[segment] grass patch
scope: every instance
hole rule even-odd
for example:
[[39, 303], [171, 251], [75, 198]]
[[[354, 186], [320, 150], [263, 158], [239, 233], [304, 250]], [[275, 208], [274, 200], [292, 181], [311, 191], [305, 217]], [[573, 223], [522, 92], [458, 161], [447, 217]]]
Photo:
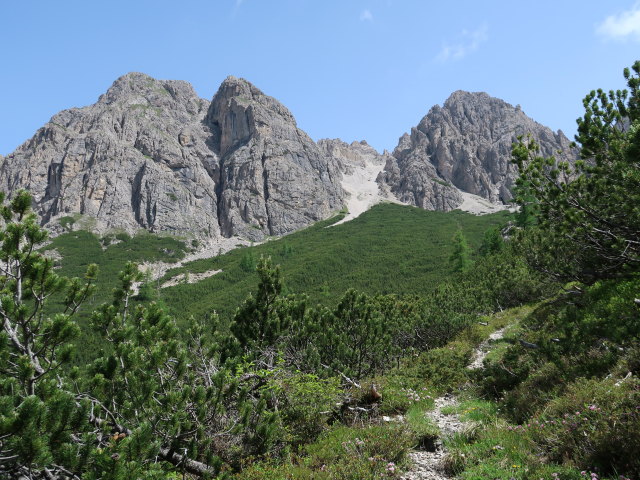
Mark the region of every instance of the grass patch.
[[432, 179], [434, 182], [443, 186], [451, 188], [452, 186], [450, 183], [436, 178], [432, 178]]
[[498, 408], [495, 403], [477, 399], [467, 399], [457, 406], [445, 410], [459, 415], [463, 421], [469, 422], [464, 430], [445, 440], [445, 446], [448, 451], [444, 461], [445, 469], [451, 474], [463, 479], [506, 478], [524, 479], [533, 478], [554, 479], [551, 474], [562, 472], [564, 479], [567, 472], [574, 471], [558, 465], [545, 465], [531, 436], [512, 427], [498, 416]]
[[414, 448], [425, 450], [431, 450], [435, 449], [435, 443], [440, 434], [439, 428], [434, 422], [426, 413], [423, 405], [413, 405], [406, 413], [405, 419], [409, 430], [412, 436], [414, 443]]
[[412, 442], [411, 436], [406, 429], [398, 425], [385, 425], [381, 426], [355, 427], [338, 426], [327, 431], [315, 442], [307, 446], [301, 454], [293, 456], [285, 462], [259, 462], [247, 468], [233, 478], [240, 480], [316, 479], [321, 480], [348, 480], [382, 478], [393, 478], [395, 474], [404, 464]]
[[407, 371], [403, 368], [393, 370], [386, 375], [375, 379], [372, 383], [377, 384], [382, 397], [379, 408], [381, 414], [386, 415], [404, 414], [411, 409], [417, 407], [423, 411], [432, 409], [434, 405], [433, 399], [434, 395], [431, 390], [425, 384], [423, 379], [411, 374], [414, 372]]
[[487, 424], [495, 420], [499, 409], [497, 405], [493, 402], [475, 398], [468, 398], [470, 399], [464, 400], [457, 405], [444, 407], [441, 410], [443, 414], [449, 415], [454, 414], [458, 415], [462, 421], [477, 422]]
[[473, 347], [466, 343], [458, 341], [454, 341], [443, 347], [430, 350], [423, 353], [419, 354], [408, 368], [408, 374], [420, 379], [437, 393], [449, 392], [454, 390], [469, 380], [469, 372], [467, 368], [471, 358]]

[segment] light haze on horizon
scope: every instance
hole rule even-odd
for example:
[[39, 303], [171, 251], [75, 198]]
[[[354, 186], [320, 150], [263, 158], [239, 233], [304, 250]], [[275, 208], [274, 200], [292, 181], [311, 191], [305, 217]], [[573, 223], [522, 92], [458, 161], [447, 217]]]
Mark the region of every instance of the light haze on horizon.
[[137, 70], [159, 79], [187, 80], [201, 97], [210, 100], [227, 75], [243, 77], [290, 109], [300, 127], [314, 139], [339, 138], [348, 142], [363, 139], [380, 151], [394, 149], [400, 136], [418, 123], [433, 105], [442, 104], [454, 90], [483, 91], [520, 107], [533, 119], [573, 138], [576, 118], [583, 113], [582, 99], [592, 88], [615, 89], [625, 87], [621, 71], [640, 58], [640, 2], [633, 0], [515, 2], [511, 1], [329, 0], [210, 0], [64, 1], [26, 0], [22, 2], [4, 2], [0, 8], [3, 36], [0, 83], [0, 155], [10, 154], [60, 110], [93, 104], [119, 76]]

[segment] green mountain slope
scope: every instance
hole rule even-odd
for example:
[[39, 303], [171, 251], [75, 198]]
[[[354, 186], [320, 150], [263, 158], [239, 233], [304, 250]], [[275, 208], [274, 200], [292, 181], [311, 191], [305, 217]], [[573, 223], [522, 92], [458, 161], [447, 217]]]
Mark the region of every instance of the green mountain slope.
[[[312, 303], [333, 304], [350, 288], [373, 294], [422, 294], [453, 273], [448, 260], [453, 248], [453, 236], [459, 228], [474, 249], [478, 248], [487, 229], [505, 223], [511, 216], [506, 212], [483, 216], [477, 216], [459, 211], [449, 212], [430, 212], [411, 207], [382, 203], [352, 221], [335, 226], [330, 226], [342, 218], [338, 216], [287, 236], [251, 247], [240, 248], [213, 258], [194, 261], [171, 270], [153, 285], [163, 303], [179, 318], [203, 315], [214, 310], [223, 315], [231, 315], [257, 284], [257, 276], [252, 268], [261, 255], [272, 257], [273, 261], [281, 267], [289, 293], [306, 292]], [[178, 240], [143, 233], [132, 238], [123, 234], [101, 238], [85, 231], [75, 231], [58, 236], [45, 250], [55, 249], [61, 256], [59, 273], [70, 276], [81, 276], [89, 263], [97, 263], [100, 268], [97, 291], [90, 303], [94, 306], [109, 300], [112, 289], [117, 285], [117, 275], [127, 262], [159, 261], [172, 262], [182, 258], [187, 247]], [[165, 282], [180, 275], [202, 273], [210, 270], [222, 270], [221, 273], [192, 284], [185, 283], [166, 288], [158, 288]]]
[[352, 221], [331, 227], [340, 217], [325, 221], [291, 235], [256, 246], [238, 249], [214, 258], [195, 261], [168, 272], [159, 284], [180, 274], [219, 270], [223, 272], [193, 284], [182, 284], [160, 290], [161, 299], [177, 314], [201, 315], [214, 310], [223, 315], [229, 315], [256, 286], [257, 276], [249, 267], [262, 255], [272, 257], [273, 261], [281, 266], [286, 286], [290, 293], [305, 292], [313, 303], [333, 304], [350, 288], [372, 294], [422, 294], [453, 273], [448, 261], [453, 248], [452, 238], [458, 229], [462, 230], [473, 249], [478, 248], [487, 229], [504, 223], [511, 217], [508, 212], [484, 216], [477, 216], [459, 211], [449, 212], [430, 212], [411, 207], [389, 204], [380, 204]]
[[46, 252], [54, 251], [62, 258], [57, 261], [59, 274], [71, 277], [82, 277], [90, 264], [94, 263], [99, 265], [99, 275], [97, 281], [97, 289], [91, 300], [91, 305], [97, 305], [111, 300], [111, 291], [117, 285], [118, 275], [128, 261], [138, 262], [149, 261], [162, 261], [170, 263], [175, 262], [183, 258], [187, 249], [183, 242], [174, 238], [159, 236], [147, 233], [142, 233], [132, 237], [124, 233], [109, 235], [100, 238], [92, 233], [82, 230], [78, 230], [60, 235], [52, 240], [50, 244], [42, 249]]

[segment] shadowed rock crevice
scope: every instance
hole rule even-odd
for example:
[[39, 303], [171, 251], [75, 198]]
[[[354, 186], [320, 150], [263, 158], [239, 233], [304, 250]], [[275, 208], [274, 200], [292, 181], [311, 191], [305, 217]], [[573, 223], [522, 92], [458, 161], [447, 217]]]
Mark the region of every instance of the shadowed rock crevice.
[[265, 154], [262, 157], [262, 165], [263, 187], [263, 193], [265, 201], [265, 208], [267, 216], [267, 226], [266, 224], [268, 234], [273, 235], [271, 221], [271, 217], [269, 211], [269, 203], [270, 199], [269, 190], [269, 183], [268, 172], [266, 164], [267, 160]]
[[144, 177], [145, 169], [145, 165], [143, 165], [136, 174], [133, 181], [131, 191], [131, 204], [134, 214], [135, 218], [139, 225], [144, 226], [144, 223], [141, 214], [141, 204], [142, 194], [141, 190], [142, 182], [142, 178]]

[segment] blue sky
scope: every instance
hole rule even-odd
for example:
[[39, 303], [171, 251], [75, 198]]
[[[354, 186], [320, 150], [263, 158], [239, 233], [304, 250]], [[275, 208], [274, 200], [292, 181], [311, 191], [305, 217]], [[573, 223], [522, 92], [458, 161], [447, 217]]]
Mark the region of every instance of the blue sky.
[[633, 0], [607, 1], [541, 0], [537, 1], [323, 0], [183, 0], [179, 1], [115, 0], [6, 0], [0, 6], [1, 43], [0, 50], [0, 154], [9, 154], [59, 110], [93, 104], [119, 75], [138, 70], [159, 79], [179, 79], [191, 82], [200, 96], [210, 99], [227, 75], [242, 76], [287, 106], [312, 139], [339, 137], [346, 141], [365, 139], [379, 150], [394, 148], [400, 135], [418, 123], [433, 104], [440, 104], [455, 90], [485, 91], [521, 107], [531, 118], [573, 136], [585, 93], [594, 88], [623, 88], [622, 69], [640, 58], [640, 2]]

